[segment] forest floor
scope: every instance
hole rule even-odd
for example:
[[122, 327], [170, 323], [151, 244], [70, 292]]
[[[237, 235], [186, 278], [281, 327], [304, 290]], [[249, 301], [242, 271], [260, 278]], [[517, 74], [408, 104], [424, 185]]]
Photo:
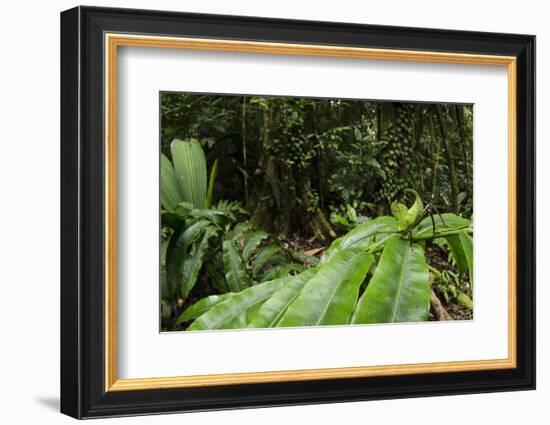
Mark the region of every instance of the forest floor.
[[[448, 270], [456, 273], [456, 269], [448, 260], [448, 255], [444, 249], [434, 244], [429, 244], [426, 249], [426, 256], [429, 264], [433, 267], [440, 271]], [[472, 310], [452, 300], [446, 300], [443, 294], [436, 290], [435, 289], [436, 294], [446, 310], [454, 320], [470, 320], [473, 318], [473, 314]], [[468, 281], [466, 282], [462, 289], [467, 296], [471, 299], [472, 297], [472, 291]], [[430, 316], [430, 320], [436, 320], [433, 313], [433, 307]]]

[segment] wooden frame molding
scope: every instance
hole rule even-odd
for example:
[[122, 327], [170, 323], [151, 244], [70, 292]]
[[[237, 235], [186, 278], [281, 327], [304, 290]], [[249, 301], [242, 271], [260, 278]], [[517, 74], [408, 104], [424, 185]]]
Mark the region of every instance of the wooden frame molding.
[[[516, 167], [517, 159], [516, 96], [517, 74], [515, 57], [507, 56], [384, 49], [379, 49], [317, 45], [170, 37], [105, 33], [104, 38], [105, 58], [105, 127], [104, 131], [105, 165], [105, 289], [105, 391], [109, 392], [262, 383], [383, 376], [509, 369], [515, 368], [517, 364], [517, 266], [516, 262], [517, 254], [517, 180]], [[508, 357], [504, 359], [359, 367], [244, 373], [134, 379], [118, 379], [116, 370], [117, 356], [116, 289], [116, 210], [117, 206], [116, 183], [116, 142], [117, 49], [123, 46], [220, 51], [353, 58], [360, 60], [387, 60], [497, 66], [507, 68], [508, 76], [508, 288]]]

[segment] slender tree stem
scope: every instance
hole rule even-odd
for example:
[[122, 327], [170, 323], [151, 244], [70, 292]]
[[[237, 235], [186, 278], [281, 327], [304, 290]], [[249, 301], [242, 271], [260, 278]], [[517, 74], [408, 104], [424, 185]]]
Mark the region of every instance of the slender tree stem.
[[430, 128], [430, 132], [432, 143], [432, 145], [435, 145], [435, 153], [432, 151], [433, 162], [432, 171], [431, 200], [433, 204], [435, 201], [435, 194], [437, 187], [437, 176], [439, 164], [440, 148], [440, 144], [439, 140], [435, 135], [435, 128], [433, 119], [433, 115], [429, 117]]
[[459, 206], [458, 203], [459, 186], [456, 166], [452, 149], [452, 145], [446, 128], [445, 122], [442, 111], [443, 107], [440, 105], [435, 105], [434, 108], [436, 115], [441, 137], [445, 150], [449, 175], [452, 199], [452, 206], [455, 213], [458, 213]]
[[244, 172], [243, 175], [244, 179], [245, 197], [245, 204], [248, 209], [249, 201], [248, 184], [247, 157], [246, 134], [246, 97], [243, 97], [242, 108], [242, 142], [243, 164], [243, 168]]

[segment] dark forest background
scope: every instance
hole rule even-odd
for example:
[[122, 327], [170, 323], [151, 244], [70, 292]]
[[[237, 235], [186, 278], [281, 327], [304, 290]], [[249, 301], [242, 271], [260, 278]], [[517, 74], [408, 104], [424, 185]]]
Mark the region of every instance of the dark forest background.
[[250, 220], [260, 228], [285, 236], [315, 237], [321, 240], [330, 239], [357, 216], [372, 217], [388, 213], [392, 201], [401, 199], [405, 188], [416, 189], [425, 204], [430, 204], [439, 212], [453, 212], [466, 217], [472, 216], [472, 147], [472, 105], [433, 104], [279, 97], [233, 96], [161, 93], [162, 151], [168, 156], [172, 139], [198, 139], [205, 149], [209, 169], [215, 159], [219, 161], [214, 198], [237, 200], [250, 215]]

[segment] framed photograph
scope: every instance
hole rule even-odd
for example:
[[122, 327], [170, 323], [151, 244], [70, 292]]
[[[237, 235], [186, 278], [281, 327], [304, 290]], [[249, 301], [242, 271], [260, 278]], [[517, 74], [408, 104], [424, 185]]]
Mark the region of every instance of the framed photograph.
[[535, 36], [121, 9], [78, 7], [61, 13], [61, 248], [61, 412], [79, 418], [535, 389]]

